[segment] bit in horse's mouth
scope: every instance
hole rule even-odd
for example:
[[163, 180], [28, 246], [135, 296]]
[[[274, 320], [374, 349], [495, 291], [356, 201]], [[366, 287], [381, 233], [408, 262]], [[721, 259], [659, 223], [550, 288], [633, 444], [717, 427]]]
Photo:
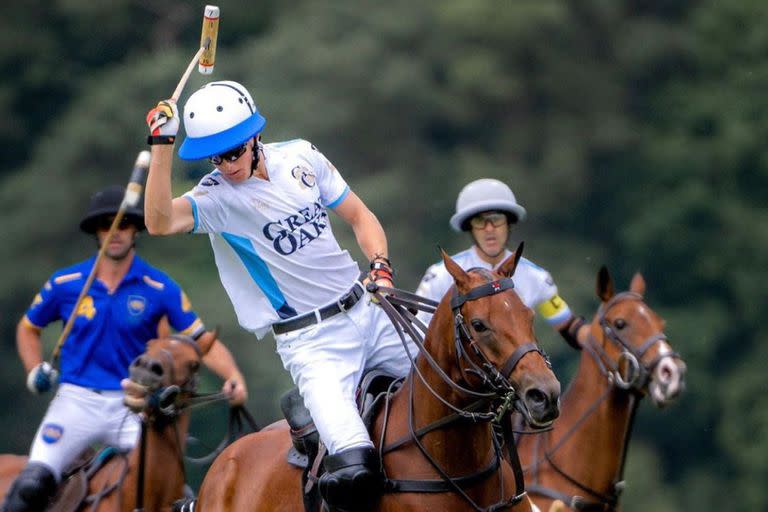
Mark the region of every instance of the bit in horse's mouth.
[[515, 409], [522, 414], [525, 419], [528, 426], [535, 430], [541, 430], [550, 428], [557, 416], [557, 415], [548, 420], [541, 420], [534, 418], [527, 406], [523, 400], [518, 399], [515, 404]]

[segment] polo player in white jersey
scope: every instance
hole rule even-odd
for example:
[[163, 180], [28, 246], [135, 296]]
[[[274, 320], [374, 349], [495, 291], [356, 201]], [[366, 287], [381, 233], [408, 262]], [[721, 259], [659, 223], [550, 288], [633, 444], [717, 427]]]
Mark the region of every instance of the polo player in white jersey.
[[221, 81], [208, 84], [190, 96], [184, 107], [184, 124], [187, 136], [178, 153], [185, 160], [208, 158], [215, 167], [188, 193], [173, 199], [171, 191], [172, 150], [179, 124], [176, 103], [166, 99], [148, 113], [152, 157], [145, 197], [146, 224], [151, 234], [204, 233], [209, 235], [221, 281], [233, 304], [240, 324], [260, 338], [272, 330], [282, 362], [298, 387], [329, 454], [324, 461], [326, 472], [319, 481], [320, 493], [334, 510], [367, 510], [380, 491], [381, 481], [376, 451], [355, 406], [355, 391], [365, 369], [379, 368], [395, 375], [406, 375], [411, 363], [390, 321], [359, 282], [360, 271], [356, 262], [335, 240], [327, 212], [334, 211], [353, 228], [358, 244], [370, 262], [370, 279], [383, 286], [393, 286], [385, 232], [375, 216], [349, 187], [333, 164], [312, 144], [302, 139], [264, 145], [260, 134], [266, 122], [245, 88], [237, 82]]
[[[498, 180], [482, 178], [467, 184], [458, 195], [455, 213], [450, 220], [450, 226], [457, 232], [469, 232], [473, 242], [473, 246], [451, 257], [465, 270], [476, 267], [494, 269], [512, 254], [507, 247], [511, 226], [525, 219], [526, 211], [517, 201], [510, 187]], [[550, 273], [526, 258], [522, 257], [513, 277], [516, 291], [525, 305], [535, 310], [574, 348], [579, 349], [588, 336], [588, 328], [583, 317], [574, 315], [565, 301], [559, 296], [558, 289]], [[454, 282], [444, 265], [440, 262], [429, 267], [421, 281], [416, 293], [434, 300], [440, 300]], [[427, 324], [432, 316], [421, 311], [418, 317]]]

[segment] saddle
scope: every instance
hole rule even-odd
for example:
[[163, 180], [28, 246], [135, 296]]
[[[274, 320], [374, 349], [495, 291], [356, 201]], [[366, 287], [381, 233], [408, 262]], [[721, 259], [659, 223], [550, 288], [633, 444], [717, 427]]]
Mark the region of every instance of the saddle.
[[[114, 457], [120, 454], [115, 448], [107, 447], [98, 452], [92, 448], [87, 449], [71, 464], [63, 472], [63, 482], [60, 486], [57, 493], [46, 510], [50, 512], [75, 512], [80, 510], [81, 506], [88, 498], [88, 483], [95, 473]], [[124, 471], [128, 470], [126, 463]]]
[[[283, 413], [289, 425], [292, 444], [286, 455], [286, 461], [293, 466], [303, 469], [302, 481], [304, 506], [307, 512], [315, 512], [320, 510], [321, 500], [315, 484], [322, 473], [322, 460], [325, 454], [325, 450], [311, 416], [297, 388], [292, 388], [281, 397], [280, 404]], [[392, 394], [401, 386], [402, 380], [380, 370], [372, 370], [364, 375], [357, 391], [357, 400], [358, 411], [368, 431], [370, 432], [379, 407]]]

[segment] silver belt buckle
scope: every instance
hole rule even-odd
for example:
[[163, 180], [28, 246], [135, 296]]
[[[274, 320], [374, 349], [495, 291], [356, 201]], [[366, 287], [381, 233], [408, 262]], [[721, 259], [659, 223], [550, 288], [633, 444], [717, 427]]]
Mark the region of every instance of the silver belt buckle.
[[[339, 308], [341, 312], [345, 312], [349, 309], [344, 305], [344, 301], [354, 298], [354, 287], [335, 302]], [[354, 302], [350, 307], [354, 306]]]

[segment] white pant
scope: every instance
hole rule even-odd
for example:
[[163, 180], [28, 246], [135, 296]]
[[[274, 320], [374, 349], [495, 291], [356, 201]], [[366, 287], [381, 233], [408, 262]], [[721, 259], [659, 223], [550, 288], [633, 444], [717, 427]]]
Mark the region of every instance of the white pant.
[[60, 479], [62, 471], [81, 453], [91, 445], [97, 443], [110, 446], [126, 451], [132, 449], [137, 442], [140, 430], [140, 423], [137, 415], [131, 413], [123, 404], [123, 391], [104, 391], [100, 394], [85, 388], [70, 384], [61, 384], [58, 389], [36, 434], [30, 453], [30, 462], [44, 463], [52, 469], [57, 479]]
[[[409, 372], [411, 362], [393, 325], [381, 307], [371, 301], [371, 294], [365, 293], [358, 303], [348, 311], [337, 314], [317, 324], [275, 336], [278, 352], [285, 368], [289, 371], [302, 396], [318, 430], [321, 439], [331, 455], [351, 448], [373, 446], [370, 437], [357, 411], [355, 400], [356, 389], [365, 370], [380, 369], [397, 376], [404, 376]], [[412, 357], [416, 357], [418, 350], [410, 338], [406, 337]]]

